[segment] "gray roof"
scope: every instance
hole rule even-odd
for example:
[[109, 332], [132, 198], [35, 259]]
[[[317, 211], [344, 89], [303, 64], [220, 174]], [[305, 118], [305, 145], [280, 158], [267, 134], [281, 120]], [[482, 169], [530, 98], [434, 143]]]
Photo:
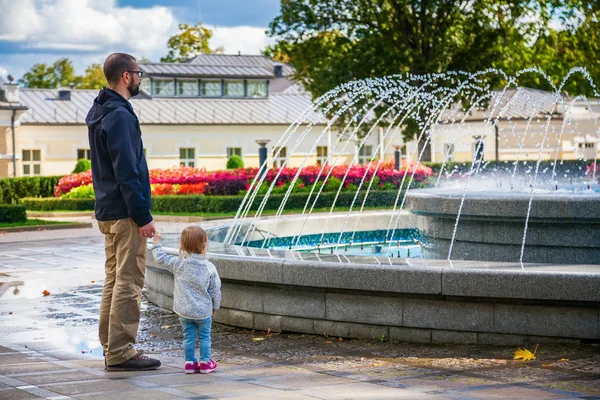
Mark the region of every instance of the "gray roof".
[[290, 65], [276, 61], [268, 57], [260, 55], [237, 55], [215, 54], [202, 54], [187, 61], [191, 64], [210, 66], [252, 67], [261, 67], [272, 71], [275, 64], [281, 65], [283, 67], [282, 71], [284, 76], [290, 75], [294, 72], [294, 68]]
[[293, 67], [287, 64], [279, 63], [265, 56], [254, 55], [250, 56], [242, 55], [202, 54], [191, 59], [183, 63], [140, 63], [139, 65], [141, 70], [150, 75], [159, 76], [179, 76], [210, 77], [267, 78], [271, 79], [275, 78], [274, 71], [274, 66], [277, 64], [282, 66], [282, 71], [284, 76], [291, 75], [294, 71]]
[[[489, 100], [486, 107], [474, 108], [466, 120], [485, 120], [489, 118], [505, 118], [528, 119], [534, 116], [556, 113], [555, 95], [551, 92], [541, 90], [522, 87], [512, 89], [508, 89], [504, 92], [500, 91], [495, 91]], [[442, 115], [442, 119], [454, 118], [456, 120], [461, 120], [464, 116], [464, 111], [460, 102], [451, 107]]]
[[[151, 98], [132, 99], [131, 102], [142, 124], [277, 124], [288, 125], [294, 122], [312, 103], [310, 95], [275, 93], [264, 99], [188, 98]], [[30, 108], [21, 118], [21, 124], [83, 124], [94, 99], [98, 94], [98, 90], [73, 90], [69, 101], [57, 101], [57, 89], [21, 89], [21, 101]], [[317, 118], [316, 114], [311, 114], [306, 118], [311, 121]]]
[[211, 66], [197, 65], [186, 63], [144, 63], [139, 65], [140, 69], [145, 73], [154, 76], [170, 76], [177, 77], [181, 76], [198, 77], [235, 77], [266, 78], [274, 78], [273, 71], [260, 67], [242, 67], [220, 66]]

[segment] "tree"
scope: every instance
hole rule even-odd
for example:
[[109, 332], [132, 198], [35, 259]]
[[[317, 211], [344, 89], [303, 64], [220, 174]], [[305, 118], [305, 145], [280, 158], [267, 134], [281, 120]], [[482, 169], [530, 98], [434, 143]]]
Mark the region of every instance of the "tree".
[[[561, 85], [563, 79], [572, 68], [582, 66], [587, 69], [591, 78], [596, 84], [600, 86], [600, 64], [597, 59], [600, 52], [600, 24], [599, 20], [588, 14], [578, 27], [560, 31], [550, 29], [538, 38], [532, 48], [529, 64], [542, 66], [547, 75], [552, 78], [555, 86]], [[566, 82], [563, 91], [575, 95], [597, 96], [588, 80], [582, 74], [574, 74]], [[549, 90], [552, 88], [538, 76], [528, 75], [522, 79], [523, 86], [538, 87]]]
[[72, 83], [76, 86], [81, 83], [81, 77], [75, 75], [72, 62], [67, 58], [60, 58], [50, 66], [43, 64], [35, 64], [30, 71], [24, 74], [18, 83], [30, 88], [54, 88], [68, 86]]
[[212, 30], [202, 26], [202, 22], [198, 22], [194, 27], [186, 23], [179, 24], [179, 32], [168, 39], [167, 44], [170, 50], [166, 56], [160, 59], [161, 62], [182, 62], [199, 54], [205, 54], [220, 53], [224, 51], [222, 47], [212, 50], [209, 46], [209, 41], [213, 35]]
[[61, 58], [54, 62], [52, 66], [56, 82], [57, 87], [67, 87], [73, 84], [77, 87], [81, 82], [81, 77], [76, 75], [75, 72], [72, 61], [67, 58]]
[[85, 89], [100, 89], [107, 85], [102, 66], [99, 64], [93, 64], [87, 68], [84, 75], [81, 79], [81, 82], [78, 88]]
[[56, 88], [56, 80], [53, 71], [53, 67], [47, 65], [42, 63], [36, 63], [30, 70], [23, 75], [24, 76], [17, 81], [24, 86], [30, 88]]
[[[278, 39], [276, 45], [268, 49], [270, 54], [290, 58], [296, 69], [294, 78], [302, 82], [315, 98], [348, 81], [402, 73], [427, 74], [461, 70], [473, 72], [490, 68], [500, 68], [511, 74], [527, 66], [528, 62], [536, 58], [532, 45], [540, 37], [544, 35], [553, 16], [560, 15], [566, 19], [597, 10], [598, 6], [593, 0], [517, 0], [513, 1], [495, 0], [440, 0], [436, 1], [416, 0], [304, 0], [293, 1], [284, 0], [281, 4], [280, 14], [270, 23], [269, 35]], [[409, 128], [404, 131], [407, 139], [412, 139], [421, 128], [414, 121], [407, 120]], [[500, 77], [489, 77], [491, 85], [500, 83]], [[596, 31], [587, 33], [597, 35]]]

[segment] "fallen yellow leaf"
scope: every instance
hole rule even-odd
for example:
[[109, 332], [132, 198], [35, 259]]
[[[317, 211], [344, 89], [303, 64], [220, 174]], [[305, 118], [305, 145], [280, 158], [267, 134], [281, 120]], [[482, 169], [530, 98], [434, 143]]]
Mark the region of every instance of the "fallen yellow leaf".
[[151, 333], [152, 338], [153, 337], [157, 337], [157, 334], [155, 333]]
[[264, 341], [264, 338], [262, 337], [256, 337], [251, 339], [254, 341]]
[[536, 359], [535, 355], [528, 350], [526, 349], [521, 349], [519, 348], [515, 353], [514, 359], [516, 360], [521, 359], [524, 361], [534, 360]]
[[43, 296], [49, 296], [50, 294], [50, 292], [46, 290], [45, 290], [42, 292]]
[[344, 340], [342, 339], [344, 338], [340, 337], [338, 339], [340, 342]]
[[91, 280], [91, 283], [95, 283], [96, 281], [95, 280]]
[[166, 329], [170, 328], [170, 325], [164, 325], [160, 327], [162, 328], [160, 329]]
[[558, 361], [561, 362], [569, 362], [569, 359], [563, 358], [562, 358]]
[[331, 344], [334, 342], [330, 341], [326, 341], [325, 344]]

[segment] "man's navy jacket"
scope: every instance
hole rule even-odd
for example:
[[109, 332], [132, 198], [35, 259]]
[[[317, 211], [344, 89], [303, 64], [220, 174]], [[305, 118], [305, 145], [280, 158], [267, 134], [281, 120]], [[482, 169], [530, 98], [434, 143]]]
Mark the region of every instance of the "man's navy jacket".
[[150, 213], [151, 203], [149, 173], [143, 150], [143, 146], [139, 122], [130, 103], [116, 92], [107, 88], [103, 88], [97, 97], [86, 118], [90, 147], [93, 184], [96, 198], [95, 207], [96, 219], [100, 221], [123, 219], [129, 217], [141, 228], [153, 220]]

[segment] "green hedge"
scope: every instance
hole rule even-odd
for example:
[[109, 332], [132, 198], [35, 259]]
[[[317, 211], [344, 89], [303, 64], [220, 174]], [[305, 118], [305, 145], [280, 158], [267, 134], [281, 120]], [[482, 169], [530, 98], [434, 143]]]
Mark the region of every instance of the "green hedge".
[[59, 180], [63, 176], [41, 176], [39, 177], [30, 177], [8, 178], [0, 179], [0, 204], [8, 204], [17, 203], [21, 198], [30, 197], [42, 197], [42, 198], [54, 196], [54, 189]]
[[94, 210], [95, 199], [64, 199], [52, 197], [50, 198], [24, 198], [20, 200], [20, 203], [24, 205], [29, 211], [54, 211], [59, 210], [82, 211], [87, 211]]
[[[167, 213], [189, 213], [204, 212], [211, 213], [237, 211], [243, 199], [243, 196], [212, 196], [206, 195], [190, 196], [175, 195], [171, 196], [156, 196], [152, 198], [152, 211]], [[68, 199], [48, 198], [42, 199], [29, 198], [20, 200], [29, 210], [42, 211], [65, 210], [94, 210], [94, 199]], [[371, 191], [365, 206], [370, 207], [392, 207], [398, 193], [394, 191]], [[294, 208], [299, 209], [303, 208], [308, 198], [308, 193], [298, 193], [290, 195], [286, 204], [286, 209]], [[325, 192], [320, 195], [315, 206], [317, 208], [330, 207], [335, 197], [335, 192]], [[271, 194], [265, 206], [265, 210], [277, 210], [284, 198], [283, 194]], [[335, 206], [349, 207], [354, 198], [354, 192], [341, 192]], [[252, 206], [252, 210], [256, 210], [264, 197], [264, 195], [258, 195]], [[354, 207], [360, 207], [364, 198], [365, 192], [361, 192]], [[314, 195], [309, 205], [313, 204]]]
[[4, 223], [21, 222], [26, 221], [26, 207], [23, 205], [6, 205], [0, 204], [0, 222]]
[[[551, 177], [553, 169], [558, 177], [563, 177], [565, 174], [574, 178], [585, 176], [586, 166], [594, 161], [592, 160], [585, 161], [581, 160], [558, 160], [555, 169], [554, 166], [554, 160], [541, 160], [538, 173], [542, 179], [547, 179]], [[447, 162], [444, 167], [444, 171], [446, 172], [455, 170], [456, 173], [466, 173], [470, 171], [472, 162]], [[537, 160], [521, 160], [518, 165], [517, 174], [522, 173], [530, 168], [534, 170]], [[501, 171], [512, 173], [515, 160], [501, 161], [498, 164]], [[433, 174], [437, 176], [443, 163], [439, 162], [423, 162], [423, 164], [432, 168]], [[493, 170], [496, 166], [495, 160], [484, 160], [485, 170], [488, 171]]]

